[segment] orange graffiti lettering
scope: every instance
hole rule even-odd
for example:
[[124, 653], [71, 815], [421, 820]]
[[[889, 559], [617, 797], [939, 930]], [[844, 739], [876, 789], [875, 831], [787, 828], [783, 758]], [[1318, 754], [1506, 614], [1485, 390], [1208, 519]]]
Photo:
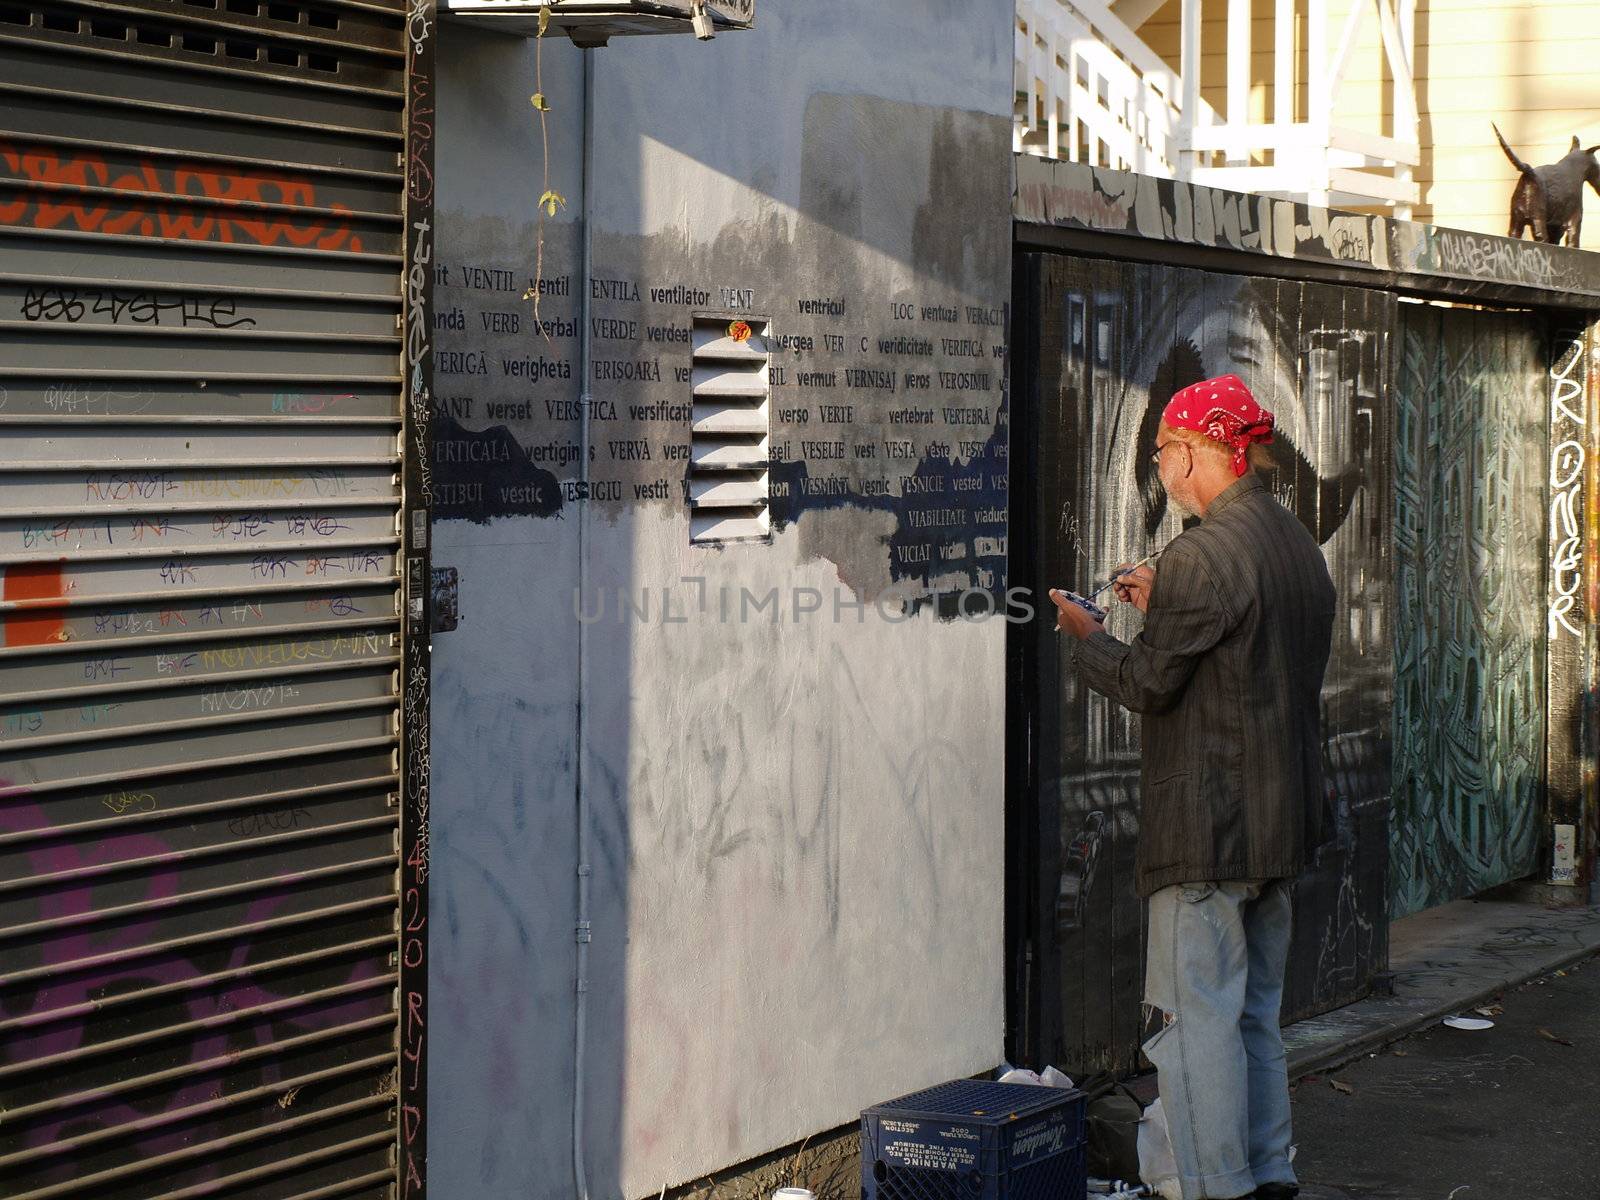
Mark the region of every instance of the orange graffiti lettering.
[[[362, 240], [351, 231], [347, 205], [319, 205], [314, 186], [306, 180], [262, 170], [221, 171], [180, 166], [160, 168], [148, 160], [119, 175], [94, 153], [73, 155], [42, 147], [24, 147], [0, 139], [0, 175], [38, 187], [13, 200], [0, 200], [0, 224], [196, 241], [213, 241], [361, 252]], [[248, 204], [272, 204], [292, 209], [326, 207], [341, 215], [330, 218], [321, 214], [263, 213], [237, 207]], [[129, 195], [126, 199], [74, 194], [73, 190], [93, 187], [133, 193], [166, 194], [166, 199]]]

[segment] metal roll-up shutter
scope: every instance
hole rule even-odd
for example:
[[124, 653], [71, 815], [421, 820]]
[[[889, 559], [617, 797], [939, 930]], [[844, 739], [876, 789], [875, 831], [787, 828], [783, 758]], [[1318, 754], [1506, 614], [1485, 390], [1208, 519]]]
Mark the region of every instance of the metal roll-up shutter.
[[395, 1180], [398, 756], [401, 343], [406, 42], [404, 8], [371, 0], [0, 0], [0, 940], [0, 1193], [8, 1197], [383, 1196]]

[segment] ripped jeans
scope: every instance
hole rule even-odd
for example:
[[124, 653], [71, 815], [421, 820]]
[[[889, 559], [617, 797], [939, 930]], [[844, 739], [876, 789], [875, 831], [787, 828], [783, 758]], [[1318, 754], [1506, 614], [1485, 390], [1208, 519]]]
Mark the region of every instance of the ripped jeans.
[[1285, 1053], [1278, 1026], [1291, 929], [1291, 896], [1286, 881], [1262, 884], [1232, 882], [1167, 886], [1150, 897], [1145, 1003], [1148, 1009], [1166, 1013], [1166, 1023], [1143, 1047], [1158, 1072], [1158, 1083], [1184, 1199], [1247, 1197], [1261, 1183], [1297, 1183], [1289, 1159], [1291, 1120]]

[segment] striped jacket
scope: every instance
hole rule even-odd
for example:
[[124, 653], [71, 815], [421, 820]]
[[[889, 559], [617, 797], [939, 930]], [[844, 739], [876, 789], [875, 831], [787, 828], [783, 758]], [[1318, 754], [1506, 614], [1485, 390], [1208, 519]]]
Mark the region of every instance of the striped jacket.
[[1313, 537], [1252, 472], [1214, 499], [1203, 521], [1175, 537], [1160, 558], [1143, 631], [1129, 644], [1100, 632], [1078, 643], [1074, 658], [1086, 685], [1143, 716], [1142, 805], [1135, 881], [1142, 897], [1175, 883], [1297, 877], [1324, 837], [1320, 696], [1330, 650], [1336, 596], [1324, 558]]

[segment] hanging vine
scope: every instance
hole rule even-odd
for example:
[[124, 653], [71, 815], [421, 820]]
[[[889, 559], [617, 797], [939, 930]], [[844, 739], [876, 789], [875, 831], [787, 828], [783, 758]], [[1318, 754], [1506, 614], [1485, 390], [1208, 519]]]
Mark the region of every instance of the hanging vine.
[[540, 319], [541, 288], [546, 219], [555, 216], [567, 203], [565, 197], [550, 187], [550, 159], [547, 121], [551, 109], [543, 90], [542, 77], [542, 45], [551, 20], [552, 4], [560, 1], [554, 0], [540, 7], [535, 44], [535, 92], [529, 99], [537, 115], [541, 137], [542, 157], [542, 190], [538, 203], [535, 264], [532, 285], [524, 292], [523, 299], [532, 301], [534, 322], [548, 342], [552, 341]]

